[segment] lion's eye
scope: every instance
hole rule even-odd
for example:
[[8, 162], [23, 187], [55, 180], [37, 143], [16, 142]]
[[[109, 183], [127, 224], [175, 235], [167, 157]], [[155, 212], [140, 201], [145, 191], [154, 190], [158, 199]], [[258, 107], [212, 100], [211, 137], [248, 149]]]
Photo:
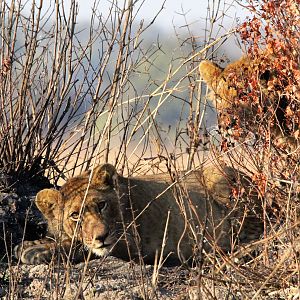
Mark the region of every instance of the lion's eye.
[[107, 202], [105, 201], [103, 201], [98, 204], [98, 208], [100, 211], [104, 210], [107, 206]]
[[74, 221], [78, 221], [79, 219], [79, 213], [77, 212], [73, 212], [70, 214], [70, 218]]

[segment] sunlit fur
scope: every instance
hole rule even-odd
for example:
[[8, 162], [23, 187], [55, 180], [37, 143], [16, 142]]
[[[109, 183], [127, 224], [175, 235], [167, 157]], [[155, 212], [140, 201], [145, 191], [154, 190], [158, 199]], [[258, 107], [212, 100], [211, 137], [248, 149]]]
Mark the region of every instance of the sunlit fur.
[[[69, 179], [60, 191], [47, 189], [40, 191], [36, 198], [37, 206], [48, 221], [48, 234], [52, 239], [35, 241], [35, 247], [31, 244], [25, 244], [23, 253], [20, 245], [16, 247], [16, 256], [20, 258], [23, 263], [36, 263], [47, 261], [52, 257], [50, 248], [55, 249], [54, 239], [62, 245], [65, 253], [69, 253], [72, 242], [99, 256], [104, 256], [111, 254], [125, 260], [143, 258], [146, 262], [153, 263], [156, 255], [160, 253], [165, 232], [166, 236], [164, 248], [164, 257], [169, 256], [169, 261], [184, 261], [188, 259], [194, 254], [195, 247], [203, 247], [207, 250], [214, 248], [228, 250], [231, 246], [231, 225], [229, 220], [232, 216], [231, 211], [227, 212], [226, 207], [218, 203], [224, 202], [224, 195], [228, 195], [229, 200], [231, 187], [229, 182], [224, 179], [229, 177], [213, 171], [204, 172], [200, 171], [189, 173], [180, 184], [169, 188], [170, 182], [168, 174], [164, 174], [132, 178], [127, 178], [117, 175], [115, 168], [111, 165], [105, 164], [96, 168], [92, 174], [88, 172], [76, 177]], [[71, 257], [77, 261], [83, 260], [84, 251], [78, 251]], [[203, 232], [205, 232], [205, 241], [204, 246], [200, 243]], [[213, 189], [219, 192], [214, 194], [208, 189]], [[223, 199], [220, 198], [218, 193], [223, 193]], [[203, 173], [207, 179], [203, 181]], [[219, 181], [221, 189], [217, 188]], [[214, 197], [220, 202], [214, 201]], [[168, 222], [167, 230], [165, 227]]]

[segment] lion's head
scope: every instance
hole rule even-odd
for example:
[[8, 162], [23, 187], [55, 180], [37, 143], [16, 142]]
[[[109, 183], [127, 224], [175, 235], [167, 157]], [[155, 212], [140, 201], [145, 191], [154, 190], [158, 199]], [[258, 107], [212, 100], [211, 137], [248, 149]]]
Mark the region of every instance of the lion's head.
[[244, 138], [251, 132], [264, 137], [267, 141], [271, 135], [274, 145], [281, 147], [287, 145], [295, 147], [299, 133], [299, 119], [292, 111], [299, 106], [292, 96], [288, 97], [286, 90], [288, 88], [286, 80], [281, 78], [278, 70], [274, 66], [276, 58], [263, 52], [256, 57], [244, 56], [238, 60], [229, 64], [223, 69], [216, 64], [206, 60], [201, 62], [199, 66], [200, 75], [210, 90], [209, 98], [213, 102], [218, 113], [218, 124], [222, 133], [233, 135], [235, 139]]
[[88, 172], [76, 177], [69, 179], [60, 191], [49, 189], [44, 189], [37, 194], [36, 201], [36, 205], [46, 218], [48, 222], [50, 230], [55, 234], [59, 234], [60, 231], [71, 239], [74, 238], [95, 254], [99, 256], [107, 255], [117, 239], [116, 235], [117, 229], [121, 222], [120, 215], [120, 204], [118, 195], [115, 188], [115, 182], [117, 178], [117, 174], [115, 168], [111, 165], [105, 164], [96, 168], [92, 173]]
[[[256, 79], [256, 82], [259, 86], [260, 92], [264, 94], [264, 96], [270, 97], [272, 93], [267, 90], [267, 84], [275, 75], [265, 66], [263, 70], [262, 58], [253, 60], [248, 56], [243, 56], [242, 58], [229, 64], [224, 69], [211, 61], [205, 60], [200, 63], [199, 69], [202, 79], [204, 80], [211, 91], [209, 97], [214, 103], [217, 110], [220, 111], [226, 109], [231, 108], [235, 105], [246, 107], [250, 109], [251, 105], [256, 104], [250, 102], [252, 96], [251, 91], [251, 80]], [[266, 57], [264, 61], [268, 61], [271, 59]], [[267, 66], [272, 63], [268, 62]]]

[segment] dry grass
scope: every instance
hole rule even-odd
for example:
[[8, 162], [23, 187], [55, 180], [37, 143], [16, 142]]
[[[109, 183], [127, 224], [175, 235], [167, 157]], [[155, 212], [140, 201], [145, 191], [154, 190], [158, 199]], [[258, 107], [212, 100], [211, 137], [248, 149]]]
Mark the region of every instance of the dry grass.
[[[198, 40], [190, 34], [188, 22], [186, 28], [189, 35], [182, 37], [176, 32], [180, 54], [172, 58], [162, 80], [157, 80], [155, 70], [161, 67], [155, 63], [164, 53], [160, 44], [144, 46], [143, 36], [151, 29], [152, 23], [136, 23], [139, 7], [144, 1], [125, 1], [124, 6], [118, 7], [118, 1], [112, 1], [108, 15], [104, 17], [99, 12], [100, 4], [95, 3], [88, 28], [79, 28], [77, 21], [77, 2], [72, 0], [69, 11], [59, 2], [46, 9], [44, 1], [33, 1], [29, 13], [20, 1], [8, 1], [0, 1], [1, 35], [0, 58], [0, 103], [1, 107], [0, 144], [0, 170], [7, 181], [5, 187], [46, 176], [54, 185], [99, 163], [112, 162], [123, 175], [141, 175], [168, 172], [175, 183], [180, 170], [196, 170], [212, 163], [222, 167], [224, 163], [244, 172], [252, 178], [261, 193], [261, 218], [264, 228], [261, 239], [232, 249], [231, 253], [224, 253], [217, 248], [211, 253], [205, 253], [200, 246], [192, 264], [171, 269], [164, 268], [162, 256], [158, 257], [153, 268], [145, 265], [141, 259], [140, 264], [129, 263], [121, 270], [137, 291], [123, 297], [139, 297], [143, 299], [169, 299], [181, 294], [182, 299], [289, 299], [299, 299], [298, 222], [299, 182], [298, 151], [292, 155], [283, 150], [267, 147], [259, 140], [255, 147], [248, 141], [236, 141], [235, 147], [220, 151], [221, 137], [206, 126], [209, 103], [205, 95], [205, 89], [197, 71], [200, 59], [214, 56], [219, 47], [233, 34], [233, 30], [216, 33], [217, 20], [224, 18], [222, 12], [227, 6], [221, 0], [209, 5], [204, 45], [198, 46]], [[113, 261], [106, 270], [106, 259], [98, 260], [96, 266], [86, 263], [79, 267], [72, 265], [72, 261], [59, 265], [53, 262], [47, 266], [29, 268], [16, 263], [9, 253], [12, 245], [7, 244], [8, 262], [1, 266], [0, 284], [5, 288], [7, 299], [24, 299], [32, 295], [37, 299], [93, 299], [92, 291], [107, 283], [117, 286], [119, 281], [112, 283], [113, 270], [108, 278], [102, 278], [119, 263]], [[170, 125], [163, 123], [160, 115], [175, 105], [180, 108], [176, 113], [178, 120]], [[174, 293], [161, 295], [163, 288]], [[122, 298], [117, 293], [106, 297]], [[136, 81], [144, 82], [136, 88]], [[257, 174], [266, 174], [263, 180]]]

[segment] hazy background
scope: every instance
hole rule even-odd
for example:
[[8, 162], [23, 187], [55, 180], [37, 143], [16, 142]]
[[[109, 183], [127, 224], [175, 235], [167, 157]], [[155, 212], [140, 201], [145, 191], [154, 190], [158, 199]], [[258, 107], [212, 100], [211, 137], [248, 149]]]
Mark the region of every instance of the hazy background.
[[[202, 100], [207, 99], [196, 92], [191, 96], [191, 86], [199, 84], [199, 75], [197, 71], [199, 63], [204, 57], [196, 55], [192, 62], [188, 59], [204, 48], [208, 44], [225, 34], [244, 20], [249, 12], [245, 11], [236, 1], [200, 0], [144, 0], [136, 1], [132, 31], [133, 38], [142, 22], [145, 29], [148, 24], [154, 23], [138, 38], [140, 44], [139, 51], [134, 52], [131, 58], [133, 67], [130, 72], [128, 89], [119, 97], [119, 101], [126, 101], [130, 103], [128, 111], [141, 111], [146, 104], [147, 99], [149, 99], [149, 111], [154, 112], [156, 124], [159, 130], [161, 137], [168, 149], [176, 148], [173, 141], [179, 136], [184, 135], [188, 136], [190, 129], [187, 124], [194, 118], [196, 105], [201, 97], [201, 107], [200, 111], [203, 116], [201, 124], [201, 130], [214, 136], [217, 131], [216, 113], [209, 103], [202, 104]], [[76, 23], [76, 36], [78, 44], [86, 45], [88, 41], [91, 18], [95, 10], [97, 19], [106, 20], [110, 9], [121, 11], [124, 7], [124, 1], [92, 0], [78, 0], [78, 17]], [[215, 60], [223, 65], [241, 56], [241, 50], [236, 36], [232, 35], [221, 42], [207, 53], [206, 58]], [[90, 59], [92, 65], [97, 66], [101, 60], [101, 53], [106, 50], [102, 45], [101, 37], [95, 41]], [[102, 86], [104, 91], [111, 83], [110, 78], [114, 72], [116, 52], [114, 52], [107, 66]], [[53, 24], [51, 12], [55, 11], [55, 1], [43, 1], [43, 14], [51, 16], [44, 18], [48, 28]], [[159, 95], [151, 95], [166, 80], [166, 89], [171, 91], [169, 95], [164, 96], [164, 102], [160, 103], [161, 99]], [[92, 89], [85, 97], [81, 113], [89, 109], [92, 103], [93, 94]], [[68, 14], [72, 1], [68, 0], [59, 2], [65, 7], [60, 11], [67, 13], [60, 18], [68, 19]], [[23, 13], [30, 14], [32, 1], [22, 1]], [[97, 126], [101, 132], [106, 122], [106, 115], [102, 115], [97, 120]], [[141, 131], [135, 134], [137, 144], [145, 132]], [[84, 75], [81, 70], [76, 76], [76, 80], [83, 81]], [[119, 117], [127, 111], [123, 104], [121, 109], [116, 113]], [[69, 97], [74, 98], [75, 90], [70, 89]], [[179, 69], [171, 79], [167, 79], [169, 74]], [[114, 23], [108, 17], [108, 29]], [[118, 140], [112, 143], [118, 148], [120, 143]], [[121, 132], [116, 130], [116, 135], [120, 136]], [[22, 36], [17, 41], [22, 44]], [[106, 99], [99, 99], [105, 103]], [[204, 95], [205, 89], [200, 92]], [[139, 55], [143, 59], [138, 59]]]
[[[177, 34], [184, 34], [191, 33], [200, 40], [206, 25], [206, 20], [212, 16], [216, 17], [214, 27], [214, 31], [216, 35], [223, 33], [235, 26], [237, 22], [244, 20], [249, 13], [237, 2], [242, 3], [242, 1], [231, 0], [219, 3], [215, 0], [145, 0], [139, 3], [140, 8], [137, 12], [136, 21], [137, 24], [143, 20], [146, 23], [150, 23], [157, 14], [154, 24], [149, 30], [152, 34], [153, 41], [157, 39], [157, 35], [164, 38], [164, 42], [174, 40], [175, 36], [175, 29]], [[111, 3], [115, 3], [119, 7], [123, 7], [124, 0], [78, 0], [78, 24], [83, 27], [87, 26], [92, 14], [92, 9], [95, 4], [99, 14], [106, 16], [111, 6]], [[222, 48], [230, 60], [240, 55], [240, 50], [233, 38], [227, 41]], [[43, 1], [44, 11], [55, 6], [54, 1]], [[31, 1], [24, 1], [24, 11], [29, 13], [31, 8]], [[66, 0], [61, 2], [68, 12], [72, 0]]]

